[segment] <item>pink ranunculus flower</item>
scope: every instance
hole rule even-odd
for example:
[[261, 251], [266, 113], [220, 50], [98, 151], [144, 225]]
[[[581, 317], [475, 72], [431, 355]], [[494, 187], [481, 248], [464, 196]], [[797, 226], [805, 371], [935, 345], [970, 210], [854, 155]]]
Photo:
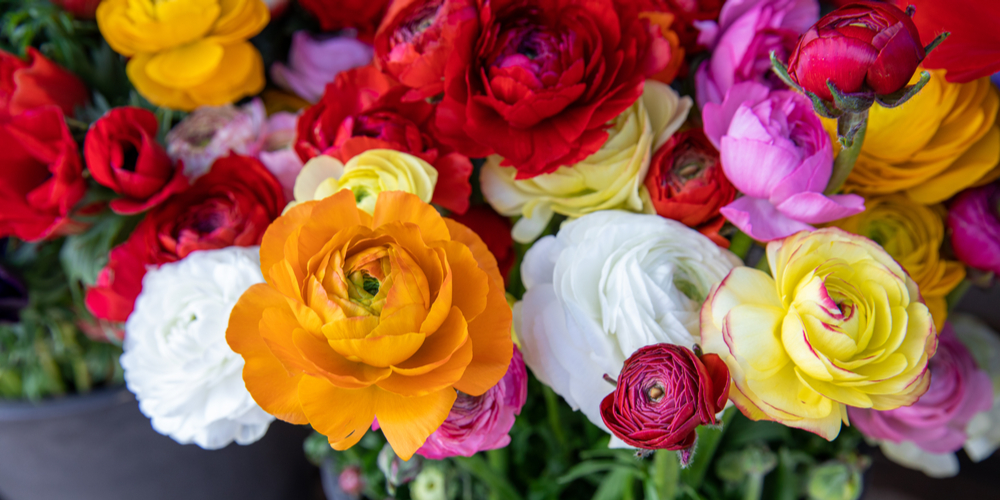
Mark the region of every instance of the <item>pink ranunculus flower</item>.
[[732, 86], [721, 104], [708, 103], [703, 110], [704, 128], [706, 135], [720, 152], [723, 169], [730, 181], [743, 195], [719, 211], [743, 232], [760, 241], [776, 240], [803, 230], [813, 230], [812, 224], [826, 223], [864, 211], [864, 199], [856, 195], [837, 195], [827, 196], [823, 194], [831, 175], [833, 162], [831, 142], [809, 100], [796, 92], [788, 90], [773, 91], [764, 85], [754, 82], [743, 82]]
[[992, 383], [988, 374], [980, 368], [966, 346], [955, 335], [949, 323], [940, 334], [937, 352], [929, 362], [931, 381], [927, 392], [912, 405], [886, 411], [880, 411], [850, 407], [848, 411], [850, 423], [867, 436], [878, 441], [897, 443], [911, 442], [924, 451], [937, 454], [954, 452], [961, 448], [966, 440], [966, 428], [973, 416], [992, 407], [993, 399]]
[[283, 189], [286, 199], [294, 199], [293, 190], [295, 180], [303, 167], [303, 163], [293, 148], [297, 119], [296, 115], [286, 112], [278, 112], [269, 117], [259, 137], [260, 148], [257, 157], [266, 168], [277, 178]]
[[711, 48], [711, 58], [701, 65], [696, 74], [696, 94], [699, 105], [722, 102], [727, 92], [734, 84], [746, 81], [755, 81], [774, 89], [788, 88], [771, 70], [770, 52], [774, 51], [780, 60], [787, 61], [800, 36], [819, 19], [819, 3], [815, 0], [729, 0], [722, 9], [718, 23], [711, 21], [699, 23], [699, 43]]
[[1000, 274], [1000, 200], [1000, 187], [996, 183], [963, 191], [951, 204], [948, 216], [948, 225], [950, 229], [952, 246], [959, 259], [971, 267]]
[[309, 102], [316, 103], [322, 96], [326, 85], [331, 82], [340, 72], [368, 64], [372, 60], [374, 48], [352, 37], [342, 36], [331, 38], [315, 37], [304, 31], [298, 31], [293, 35], [288, 58], [288, 64], [276, 63], [271, 66], [271, 77], [279, 86], [296, 94]]
[[444, 423], [431, 435], [417, 453], [427, 458], [438, 460], [454, 456], [471, 456], [480, 451], [502, 448], [510, 443], [509, 432], [526, 401], [527, 393], [527, 373], [520, 350], [515, 346], [512, 359], [507, 372], [500, 382], [481, 396], [472, 396], [460, 393]]

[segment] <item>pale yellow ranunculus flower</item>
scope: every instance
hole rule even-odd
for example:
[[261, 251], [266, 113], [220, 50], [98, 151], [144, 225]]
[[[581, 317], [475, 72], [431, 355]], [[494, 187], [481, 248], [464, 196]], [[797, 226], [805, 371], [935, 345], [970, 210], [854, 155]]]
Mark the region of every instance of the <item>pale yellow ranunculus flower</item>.
[[736, 267], [710, 294], [701, 311], [701, 335], [704, 351], [718, 354], [727, 363], [732, 379], [730, 399], [752, 420], [771, 420], [813, 432], [831, 441], [839, 434], [842, 423], [848, 423], [846, 406], [888, 410], [912, 404], [926, 391], [931, 377], [926, 364], [937, 348], [937, 335], [929, 311], [921, 301], [916, 283], [890, 255], [873, 241], [834, 227], [810, 232], [804, 231], [767, 245], [767, 258], [774, 277], [752, 267]]
[[293, 191], [295, 200], [286, 207], [286, 211], [299, 203], [326, 198], [344, 189], [352, 191], [359, 209], [373, 213], [379, 193], [386, 191], [403, 191], [417, 196], [426, 203], [430, 203], [439, 174], [432, 165], [413, 155], [389, 149], [373, 149], [352, 157], [345, 165], [331, 156], [322, 155], [312, 158], [306, 163], [296, 179]]
[[966, 274], [964, 265], [957, 261], [944, 259], [939, 253], [945, 238], [944, 222], [945, 210], [941, 205], [926, 206], [919, 204], [900, 194], [868, 197], [865, 201], [866, 211], [833, 224], [849, 232], [870, 238], [883, 247], [909, 274], [917, 284], [921, 294], [934, 319], [938, 332], [943, 328], [947, 315], [946, 295], [962, 282]]
[[[1000, 101], [997, 90], [988, 77], [965, 84], [946, 82], [942, 70], [933, 70], [929, 83], [908, 102], [896, 108], [886, 109], [876, 104], [870, 109], [868, 127], [861, 154], [845, 185], [845, 191], [867, 195], [903, 192], [911, 199], [922, 204], [940, 203], [969, 186], [988, 183], [1000, 176], [1000, 127], [996, 124]], [[824, 120], [824, 124], [831, 136], [836, 136], [836, 121]], [[835, 139], [835, 149], [839, 148]]]
[[598, 151], [579, 163], [525, 180], [515, 180], [517, 169], [499, 166], [502, 159], [496, 155], [489, 157], [481, 172], [481, 184], [486, 201], [499, 213], [506, 216], [523, 216], [515, 223], [512, 233], [515, 241], [531, 242], [542, 233], [555, 213], [574, 218], [600, 210], [621, 209], [636, 212], [652, 212], [644, 184], [652, 153], [682, 125], [692, 105], [690, 97], [681, 97], [667, 85], [647, 79], [642, 97], [610, 123], [608, 140]]
[[261, 91], [265, 84], [263, 63], [260, 54], [247, 40], [262, 30], [269, 20], [268, 6], [261, 0], [103, 0], [97, 9], [97, 20], [101, 33], [115, 51], [131, 58], [127, 66], [127, 74], [139, 93], [156, 105], [189, 111], [201, 105], [224, 105]]

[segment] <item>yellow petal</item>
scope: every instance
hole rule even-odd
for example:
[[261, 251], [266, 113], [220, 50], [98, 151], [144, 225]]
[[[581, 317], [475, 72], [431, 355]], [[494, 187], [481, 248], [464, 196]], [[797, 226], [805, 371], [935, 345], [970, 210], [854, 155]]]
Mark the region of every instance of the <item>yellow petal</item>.
[[376, 413], [382, 430], [397, 456], [404, 460], [409, 460], [416, 451], [423, 445], [426, 440], [446, 419], [457, 397], [457, 393], [452, 389], [446, 389], [438, 392], [416, 397], [403, 397], [381, 390]]

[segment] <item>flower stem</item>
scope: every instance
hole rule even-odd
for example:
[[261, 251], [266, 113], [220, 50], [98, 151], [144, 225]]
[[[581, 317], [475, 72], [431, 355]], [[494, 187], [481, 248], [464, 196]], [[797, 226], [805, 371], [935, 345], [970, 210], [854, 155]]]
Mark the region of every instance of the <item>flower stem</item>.
[[559, 404], [556, 395], [552, 389], [547, 386], [543, 385], [543, 393], [546, 405], [548, 420], [556, 439], [560, 444], [563, 450], [567, 450], [567, 441], [563, 429], [563, 424], [559, 414]]
[[835, 159], [831, 176], [825, 194], [829, 195], [834, 194], [843, 186], [851, 172], [862, 149], [867, 129], [868, 110], [858, 113], [846, 113], [838, 119], [838, 138], [842, 149]]
[[747, 477], [745, 485], [744, 500], [761, 500], [763, 490], [764, 474], [756, 473], [749, 473]]
[[654, 457], [654, 470], [652, 476], [658, 495], [658, 500], [671, 500], [675, 498], [678, 490], [680, 475], [680, 469], [679, 460], [675, 451], [665, 450], [656, 450]]
[[729, 250], [738, 256], [741, 260], [745, 260], [748, 252], [755, 242], [751, 237], [741, 231], [737, 231], [733, 236], [731, 241]]

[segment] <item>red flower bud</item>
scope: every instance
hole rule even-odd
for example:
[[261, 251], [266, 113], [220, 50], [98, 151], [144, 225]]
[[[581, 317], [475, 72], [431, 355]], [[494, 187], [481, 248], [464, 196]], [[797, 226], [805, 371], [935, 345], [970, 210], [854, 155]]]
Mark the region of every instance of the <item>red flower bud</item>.
[[716, 416], [726, 405], [730, 384], [728, 367], [718, 356], [713, 354], [697, 355], [689, 349], [671, 344], [657, 344], [640, 348], [627, 359], [617, 382], [615, 391], [603, 400], [600, 407], [603, 421], [613, 434], [629, 445], [644, 449], [681, 450], [683, 462], [690, 458], [690, 450], [696, 439], [696, 428], [703, 424], [717, 424]]
[[870, 91], [880, 95], [890, 94], [901, 89], [907, 84], [925, 55], [916, 26], [906, 13], [892, 5], [870, 1], [858, 1], [835, 10], [822, 18], [802, 36], [789, 61], [789, 73], [792, 79], [807, 91], [811, 92], [826, 100], [834, 100], [826, 82], [832, 82], [842, 93], [856, 93]]

